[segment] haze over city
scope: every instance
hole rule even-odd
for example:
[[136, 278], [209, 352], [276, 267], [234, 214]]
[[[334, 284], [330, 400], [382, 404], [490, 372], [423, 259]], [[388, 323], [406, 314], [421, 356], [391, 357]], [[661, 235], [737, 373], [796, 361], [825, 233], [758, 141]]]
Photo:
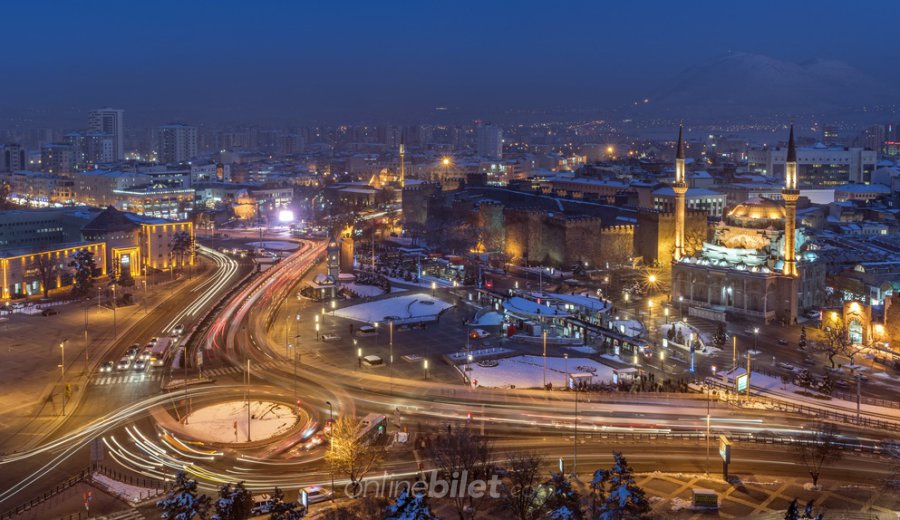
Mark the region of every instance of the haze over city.
[[897, 2], [453, 2], [134, 1], [8, 2], [3, 8], [4, 79], [0, 84], [0, 520], [409, 520], [896, 519], [900, 506], [900, 79], [892, 23], [900, 12]]

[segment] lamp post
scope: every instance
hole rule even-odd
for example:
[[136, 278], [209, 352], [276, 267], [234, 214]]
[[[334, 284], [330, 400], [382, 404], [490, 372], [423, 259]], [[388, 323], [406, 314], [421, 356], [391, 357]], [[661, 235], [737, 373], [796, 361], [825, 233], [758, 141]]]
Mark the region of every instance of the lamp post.
[[736, 335], [732, 336], [733, 342], [733, 372], [736, 368]]
[[652, 316], [653, 306], [653, 301], [649, 299], [648, 300], [648, 316], [649, 314], [648, 323], [648, 334], [650, 335], [651, 341], [653, 336], [652, 337], [653, 320]]
[[667, 324], [669, 323], [669, 315], [670, 313], [669, 308], [667, 305], [664, 309], [664, 313], [666, 325]]
[[116, 285], [112, 285], [113, 301], [112, 303], [114, 332], [114, 339], [118, 338], [117, 337], [117, 304], [116, 289]]
[[61, 358], [61, 362], [59, 366], [61, 370], [62, 388], [62, 415], [66, 417], [66, 404], [67, 398], [65, 372], [65, 358], [64, 354], [65, 350], [65, 339], [59, 343]]
[[683, 303], [684, 299], [683, 296], [679, 296], [678, 301], [679, 299], [679, 314], [683, 319], [684, 314], [683, 313]]
[[[331, 500], [333, 503], [335, 494], [334, 489], [334, 472], [332, 467], [331, 470]], [[333, 424], [333, 405], [329, 400], [324, 403], [329, 406], [331, 427], [333, 429], [334, 425]], [[333, 443], [329, 441], [329, 449], [333, 450]]]
[[297, 401], [297, 388], [296, 384], [297, 376], [297, 358], [293, 343], [289, 343], [288, 347], [291, 353], [293, 364], [293, 390], [294, 400]]
[[428, 378], [428, 359], [425, 359], [423, 362], [424, 374], [424, 379], [427, 380]]
[[546, 361], [547, 339], [547, 334], [546, 329], [542, 330], [543, 342], [543, 384], [545, 389], [547, 388], [546, 375], [547, 364]]
[[432, 295], [433, 297], [435, 296], [436, 286], [436, 282], [432, 281], [431, 286], [432, 291]]
[[758, 339], [759, 329], [760, 328], [756, 327], [753, 329], [754, 337], [754, 351], [758, 351]]
[[353, 341], [353, 345], [357, 352], [358, 362], [358, 369], [361, 368], [362, 353], [362, 349], [358, 347], [358, 342], [356, 338], [354, 338]]

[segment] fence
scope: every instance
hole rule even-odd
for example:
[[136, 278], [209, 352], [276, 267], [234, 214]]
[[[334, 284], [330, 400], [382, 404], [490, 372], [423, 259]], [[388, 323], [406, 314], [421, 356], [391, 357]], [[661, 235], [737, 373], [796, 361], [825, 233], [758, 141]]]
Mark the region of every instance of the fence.
[[0, 514], [0, 520], [4, 520], [11, 519], [31, 509], [61, 493], [82, 481], [88, 480], [91, 474], [90, 469], [85, 469], [52, 488], [24, 503], [14, 508]]
[[849, 414], [831, 409], [808, 405], [800, 404], [794, 402], [758, 396], [747, 397], [743, 394], [733, 394], [730, 387], [716, 380], [709, 379], [705, 381], [712, 386], [724, 391], [721, 398], [727, 402], [742, 407], [759, 407], [760, 405], [766, 409], [812, 416], [822, 419], [836, 421], [863, 427], [900, 432], [900, 423], [880, 420], [863, 415]]

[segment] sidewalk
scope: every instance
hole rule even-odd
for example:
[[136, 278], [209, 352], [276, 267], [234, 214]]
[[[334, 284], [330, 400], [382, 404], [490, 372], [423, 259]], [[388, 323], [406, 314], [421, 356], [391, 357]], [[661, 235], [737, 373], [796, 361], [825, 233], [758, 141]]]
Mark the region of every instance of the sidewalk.
[[[105, 360], [110, 349], [125, 337], [134, 326], [179, 292], [175, 289], [202, 279], [196, 270], [192, 278], [183, 277], [143, 289], [135, 289], [133, 293], [138, 303], [116, 309], [115, 328], [117, 333], [114, 338], [113, 312], [108, 308], [100, 308], [92, 302], [80, 302], [58, 307], [60, 315], [49, 317], [20, 315], [3, 324], [4, 334], [10, 341], [5, 352], [0, 352], [0, 362], [4, 371], [0, 389], [7, 404], [0, 418], [2, 425], [0, 443], [5, 453], [20, 451], [33, 447], [61, 426], [72, 412], [78, 408], [86, 393], [87, 383], [99, 364]], [[71, 396], [65, 405], [67, 416], [62, 415], [62, 397], [64, 390], [59, 360], [65, 355], [65, 382], [70, 388]], [[84, 327], [85, 313], [88, 321], [87, 359], [85, 355]], [[61, 342], [65, 342], [65, 349], [58, 348]]]

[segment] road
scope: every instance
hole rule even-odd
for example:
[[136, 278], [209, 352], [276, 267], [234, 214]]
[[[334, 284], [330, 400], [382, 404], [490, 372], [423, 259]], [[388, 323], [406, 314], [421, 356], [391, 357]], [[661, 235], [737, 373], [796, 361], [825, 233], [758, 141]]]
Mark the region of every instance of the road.
[[[356, 347], [349, 336], [330, 344], [315, 341], [314, 314], [333, 330], [343, 330], [347, 322], [320, 312], [322, 304], [294, 299], [296, 283], [315, 267], [325, 245], [309, 244], [255, 278], [226, 302], [200, 343], [209, 361], [208, 371], [220, 370], [214, 385], [191, 387], [168, 394], [130, 393], [111, 388], [94, 390], [96, 398], [77, 412], [78, 420], [52, 443], [35, 450], [2, 459], [8, 475], [27, 476], [18, 484], [0, 481], [11, 487], [0, 499], [7, 499], [24, 487], [57, 480], [69, 470], [87, 465], [85, 443], [100, 438], [110, 459], [130, 473], [163, 480], [182, 468], [199, 479], [204, 490], [213, 490], [217, 483], [242, 480], [253, 490], [269, 490], [276, 485], [294, 491], [303, 485], [327, 483], [330, 478], [323, 463], [324, 447], [302, 452], [289, 444], [217, 450], [202, 455], [159, 440], [160, 429], [151, 415], [238, 399], [268, 399], [291, 403], [299, 398], [311, 421], [321, 424], [329, 412], [329, 401], [338, 415], [382, 413], [391, 418], [391, 430], [406, 426], [415, 434], [440, 431], [449, 424], [459, 427], [470, 421], [497, 442], [498, 447], [538, 450], [552, 460], [562, 458], [571, 465], [577, 424], [579, 439], [578, 473], [591, 473], [617, 447], [625, 449], [636, 469], [696, 472], [705, 468], [706, 443], [692, 440], [684, 444], [664, 441], [666, 433], [703, 432], [709, 423], [712, 435], [769, 434], [787, 438], [802, 438], [810, 421], [807, 417], [734, 408], [699, 396], [592, 394], [527, 390], [475, 389], [450, 384], [452, 372], [432, 374], [427, 380], [418, 365], [400, 363], [376, 370], [361, 370], [356, 363]], [[731, 471], [774, 475], [803, 473], [785, 447], [741, 443], [736, 450]], [[453, 314], [434, 328], [412, 333], [394, 345], [400, 352], [425, 350], [424, 357], [459, 350], [464, 340], [453, 327]], [[854, 457], [844, 459], [836, 470], [854, 479], [873, 481], [888, 473], [890, 460]], [[397, 477], [416, 473], [416, 459], [408, 447], [395, 453], [381, 470]], [[883, 433], [847, 430], [844, 438], [847, 443], [877, 443], [884, 439]], [[365, 348], [384, 351], [384, 332], [368, 339]], [[164, 317], [146, 331], [166, 326]], [[249, 386], [243, 367], [250, 365]], [[617, 435], [633, 436], [618, 442]]]

